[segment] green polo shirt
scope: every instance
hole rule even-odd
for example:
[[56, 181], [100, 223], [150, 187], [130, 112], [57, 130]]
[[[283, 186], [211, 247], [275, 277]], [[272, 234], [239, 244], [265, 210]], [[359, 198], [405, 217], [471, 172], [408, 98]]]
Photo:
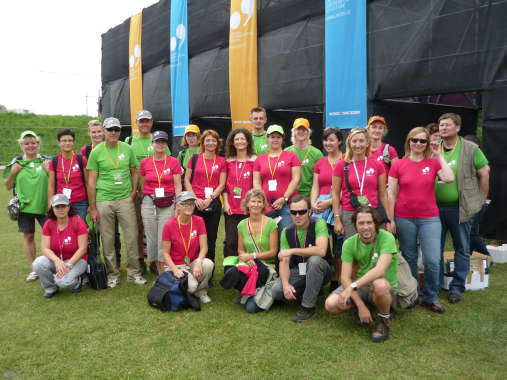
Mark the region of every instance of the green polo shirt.
[[269, 152], [269, 147], [266, 132], [262, 135], [258, 136], [252, 135], [253, 141], [254, 147], [253, 145], [254, 151], [254, 153], [258, 156]]
[[300, 182], [298, 186], [298, 192], [303, 195], [309, 197], [312, 189], [314, 172], [313, 171], [315, 165], [323, 156], [322, 152], [316, 148], [310, 145], [307, 149], [300, 149], [293, 145], [285, 149], [287, 151], [294, 152], [300, 160], [301, 164], [301, 178]]

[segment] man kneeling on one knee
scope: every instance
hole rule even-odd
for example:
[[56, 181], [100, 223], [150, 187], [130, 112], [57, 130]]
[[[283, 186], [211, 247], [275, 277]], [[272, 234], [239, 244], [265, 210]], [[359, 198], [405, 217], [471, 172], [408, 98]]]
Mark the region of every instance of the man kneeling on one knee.
[[[373, 322], [373, 318], [368, 306], [374, 306], [377, 311], [377, 324], [372, 334], [372, 342], [382, 342], [389, 338], [389, 322], [391, 307], [396, 306], [397, 274], [397, 265], [398, 261], [396, 244], [394, 236], [385, 230], [380, 230], [381, 218], [375, 210], [368, 206], [362, 206], [357, 209], [352, 218], [353, 223], [358, 233], [349, 238], [344, 242], [342, 250], [342, 257], [341, 286], [337, 289], [327, 298], [325, 306], [327, 311], [333, 314], [337, 314], [350, 309], [355, 305], [358, 311], [359, 321], [361, 325]], [[353, 263], [357, 263], [358, 267], [357, 279], [353, 281]]]
[[309, 199], [297, 194], [290, 203], [290, 211], [293, 223], [282, 231], [280, 243], [279, 262], [279, 277], [271, 290], [275, 300], [294, 300], [301, 298], [301, 307], [292, 320], [297, 323], [310, 318], [315, 314], [316, 301], [322, 286], [329, 281], [331, 271], [329, 263], [332, 259], [328, 250], [328, 233], [326, 223], [321, 219], [312, 219], [310, 215], [311, 208]]

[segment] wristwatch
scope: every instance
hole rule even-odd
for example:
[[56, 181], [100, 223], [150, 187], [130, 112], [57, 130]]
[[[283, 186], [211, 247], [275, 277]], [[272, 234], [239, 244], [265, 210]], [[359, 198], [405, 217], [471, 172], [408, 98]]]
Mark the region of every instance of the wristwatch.
[[66, 263], [66, 266], [70, 269], [74, 268], [73, 267], [73, 264], [69, 263]]
[[350, 286], [351, 286], [352, 290], [356, 291], [358, 286], [357, 287], [357, 282], [353, 281], [355, 282], [352, 282]]
[[284, 196], [283, 199], [285, 203], [288, 203], [289, 199], [288, 197]]

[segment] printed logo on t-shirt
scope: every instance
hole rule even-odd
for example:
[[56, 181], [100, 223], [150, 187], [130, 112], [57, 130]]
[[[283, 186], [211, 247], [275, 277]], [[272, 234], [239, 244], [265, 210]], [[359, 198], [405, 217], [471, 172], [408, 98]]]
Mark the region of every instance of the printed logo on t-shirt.
[[168, 168], [164, 170], [163, 173], [165, 175], [166, 175], [170, 174], [171, 170], [172, 169]]
[[383, 161], [384, 157], [382, 156], [378, 156], [377, 159], [377, 161]]
[[303, 160], [302, 165], [304, 165], [308, 163], [309, 163], [309, 159], [307, 158]]
[[252, 172], [248, 171], [243, 174], [243, 178], [246, 179], [250, 177], [251, 175], [251, 173]]
[[197, 230], [193, 230], [190, 237], [191, 239], [197, 237]]
[[[36, 172], [39, 171], [43, 170], [43, 167], [41, 166], [39, 166], [36, 168], [35, 169]], [[32, 163], [31, 163], [32, 165], [34, 164]]]
[[212, 169], [213, 170], [218, 170], [219, 166], [218, 164], [217, 164], [213, 166]]
[[281, 160], [278, 164], [278, 167], [281, 167], [285, 165], [285, 163], [283, 159], [282, 162]]
[[375, 174], [375, 169], [371, 168], [366, 170], [366, 175], [371, 176]]
[[268, 145], [266, 144], [262, 144], [260, 148], [262, 150], [264, 150], [268, 148]]
[[63, 244], [71, 244], [72, 240], [72, 238], [73, 237], [69, 236], [67, 237], [63, 240]]
[[79, 169], [79, 164], [75, 164], [74, 166], [73, 164], [72, 171], [74, 172], [79, 171], [80, 167]]
[[120, 153], [122, 154], [118, 155], [118, 159], [121, 160], [125, 158], [125, 154], [124, 153]]
[[448, 162], [449, 166], [453, 167], [451, 166], [456, 166], [456, 160], [454, 159]]
[[429, 174], [430, 170], [431, 169], [427, 166], [422, 169], [422, 174], [425, 175]]
[[152, 152], [153, 150], [153, 148], [150, 144], [147, 148], [147, 152]]
[[34, 167], [35, 166], [34, 162], [30, 162], [28, 166], [29, 167]]

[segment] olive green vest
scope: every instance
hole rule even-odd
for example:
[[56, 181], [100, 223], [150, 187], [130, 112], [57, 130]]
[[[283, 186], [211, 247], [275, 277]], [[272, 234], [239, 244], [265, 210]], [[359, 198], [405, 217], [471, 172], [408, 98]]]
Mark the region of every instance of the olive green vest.
[[484, 201], [479, 179], [474, 163], [474, 156], [478, 146], [473, 143], [461, 138], [461, 150], [459, 159], [457, 165], [457, 181], [459, 196], [459, 222], [462, 223], [469, 221], [481, 208]]

